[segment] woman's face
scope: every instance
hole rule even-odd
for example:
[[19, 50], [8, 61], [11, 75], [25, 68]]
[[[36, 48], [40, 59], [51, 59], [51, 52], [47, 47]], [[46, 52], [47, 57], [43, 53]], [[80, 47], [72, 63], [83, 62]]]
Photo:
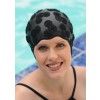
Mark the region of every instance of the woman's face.
[[55, 77], [64, 75], [67, 70], [67, 69], [71, 64], [71, 51], [69, 43], [64, 39], [60, 37], [54, 37], [54, 38], [46, 40], [42, 40], [35, 46], [34, 50], [34, 54], [36, 58], [38, 65], [38, 66], [42, 71], [43, 72], [50, 77]]

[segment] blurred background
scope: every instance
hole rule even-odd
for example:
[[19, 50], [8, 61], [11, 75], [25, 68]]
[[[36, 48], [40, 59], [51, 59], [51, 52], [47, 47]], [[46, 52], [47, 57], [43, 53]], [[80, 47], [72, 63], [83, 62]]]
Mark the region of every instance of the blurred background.
[[69, 18], [73, 25], [74, 30], [75, 38], [73, 49], [73, 59], [72, 63], [74, 66], [78, 65], [82, 66], [86, 66], [86, 5], [85, 0], [15, 0], [15, 22], [15, 53], [16, 51], [15, 58], [15, 78], [16, 83], [27, 74], [32, 71], [36, 69], [36, 62], [34, 57], [29, 46], [26, 41], [25, 34], [25, 29], [28, 21], [33, 13], [34, 13], [38, 10], [48, 8], [55, 8], [63, 12], [68, 15]]

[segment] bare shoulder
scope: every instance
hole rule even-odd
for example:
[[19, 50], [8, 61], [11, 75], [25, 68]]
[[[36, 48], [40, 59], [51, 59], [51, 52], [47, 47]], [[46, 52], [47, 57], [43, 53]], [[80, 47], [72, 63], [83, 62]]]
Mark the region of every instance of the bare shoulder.
[[84, 66], [75, 66], [76, 71], [80, 74], [82, 74], [86, 73], [86, 67]]
[[17, 85], [15, 89], [15, 96], [16, 100], [37, 100], [37, 98], [36, 94], [27, 88], [20, 85]]
[[83, 83], [84, 82], [85, 84], [86, 80], [86, 67], [84, 66], [77, 66], [75, 67], [78, 79]]
[[[33, 92], [29, 89], [28, 88], [21, 85], [16, 85], [15, 90], [15, 92], [16, 100], [38, 100], [38, 96]], [[32, 82], [36, 80], [35, 79], [33, 76], [36, 76], [33, 74], [36, 72], [31, 73], [25, 76], [19, 83], [23, 83], [31, 87], [32, 87]], [[33, 79], [33, 80], [32, 81], [32, 79]]]

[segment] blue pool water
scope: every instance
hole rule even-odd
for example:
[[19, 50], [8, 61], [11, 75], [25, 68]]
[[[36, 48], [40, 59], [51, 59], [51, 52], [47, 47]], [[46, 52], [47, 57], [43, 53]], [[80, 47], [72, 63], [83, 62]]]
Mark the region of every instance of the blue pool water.
[[[15, 20], [16, 20], [15, 25], [16, 28], [15, 33], [15, 48], [16, 52], [15, 65], [15, 69], [16, 75], [17, 75], [22, 72], [26, 69], [33, 65], [35, 62], [35, 60], [31, 51], [25, 39], [25, 29], [27, 22], [30, 18], [33, 13], [40, 9], [49, 8], [56, 8], [62, 11], [68, 15], [70, 19], [73, 24], [75, 37], [76, 37], [76, 41], [81, 39], [83, 40], [82, 44], [85, 40], [86, 24], [86, 17], [85, 4], [85, 0], [51, 0], [53, 1], [49, 0], [16, 0], [15, 7], [15, 13], [16, 11]], [[86, 48], [85, 47], [85, 44], [80, 45], [80, 49], [76, 46], [80, 43], [79, 41], [75, 43], [75, 47], [72, 49], [76, 49], [74, 51], [73, 57], [74, 55], [74, 62], [72, 62], [76, 65], [79, 65], [80, 62], [85, 64], [85, 51], [82, 47]], [[84, 57], [80, 59], [80, 57]], [[78, 59], [75, 58], [79, 57], [78, 58]], [[80, 53], [81, 51], [81, 55]]]

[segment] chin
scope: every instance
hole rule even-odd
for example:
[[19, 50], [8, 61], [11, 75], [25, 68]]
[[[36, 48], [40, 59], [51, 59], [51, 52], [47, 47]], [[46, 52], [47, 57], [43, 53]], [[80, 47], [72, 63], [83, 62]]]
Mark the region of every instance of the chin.
[[67, 68], [62, 69], [64, 70], [53, 71], [52, 73], [52, 71], [48, 73], [48, 77], [52, 79], [60, 79], [64, 77], [66, 73], [67, 69]]

